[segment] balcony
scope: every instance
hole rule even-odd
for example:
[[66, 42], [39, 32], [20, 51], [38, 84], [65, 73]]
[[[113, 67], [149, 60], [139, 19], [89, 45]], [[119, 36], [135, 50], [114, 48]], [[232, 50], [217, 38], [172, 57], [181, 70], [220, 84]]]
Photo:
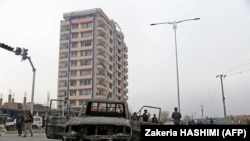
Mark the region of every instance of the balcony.
[[67, 27], [62, 27], [60, 31], [62, 35], [63, 34], [69, 33], [69, 28]]
[[106, 99], [107, 98], [106, 95], [96, 95], [96, 98], [99, 99]]
[[116, 84], [116, 86], [118, 89], [122, 89], [121, 85]]
[[105, 28], [106, 26], [106, 24], [104, 20], [100, 18], [100, 19], [97, 20], [97, 26], [100, 27]]
[[106, 67], [104, 63], [101, 62], [97, 64], [97, 68], [98, 70], [105, 71], [106, 69]]
[[82, 65], [76, 68], [79, 69], [92, 69], [92, 65], [90, 64], [88, 65]]
[[127, 54], [128, 50], [128, 49], [126, 45], [122, 47], [124, 47], [124, 52], [126, 52]]
[[103, 83], [97, 83], [97, 89], [104, 90], [106, 89], [106, 85]]
[[124, 83], [124, 85], [128, 86], [128, 82], [127, 81], [123, 81]]
[[124, 92], [127, 93], [128, 93], [128, 89], [126, 88], [124, 88]]
[[128, 55], [126, 54], [124, 54], [124, 59], [128, 59]]
[[97, 79], [105, 80], [106, 79], [106, 75], [103, 73], [99, 73], [96, 75]]
[[124, 67], [124, 73], [128, 73], [128, 68], [126, 67]]
[[106, 32], [106, 28], [104, 26], [98, 25], [97, 28], [98, 32]]
[[106, 50], [105, 44], [99, 44], [98, 43], [97, 48], [99, 51], [100, 52], [105, 52]]
[[105, 53], [98, 53], [97, 56], [98, 59], [101, 59], [106, 60], [106, 56]]
[[100, 96], [107, 97], [107, 95], [104, 90], [98, 92], [97, 91], [96, 96]]
[[126, 95], [123, 96], [124, 100], [128, 100], [128, 96]]
[[118, 68], [116, 68], [117, 72], [122, 73], [122, 70]]
[[78, 76], [78, 79], [92, 79], [92, 75], [91, 74], [89, 75], [82, 75]]
[[128, 62], [125, 58], [124, 60], [124, 65], [127, 66], [128, 66]]
[[116, 54], [119, 58], [123, 58], [122, 57], [121, 51], [120, 54], [117, 50]]

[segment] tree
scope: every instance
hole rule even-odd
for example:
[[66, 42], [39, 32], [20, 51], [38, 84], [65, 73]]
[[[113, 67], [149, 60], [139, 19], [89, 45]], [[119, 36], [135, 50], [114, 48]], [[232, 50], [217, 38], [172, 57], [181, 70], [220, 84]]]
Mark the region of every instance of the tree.
[[192, 119], [189, 115], [185, 115], [183, 119], [182, 120], [183, 123], [186, 123], [191, 121]]
[[171, 120], [169, 117], [169, 112], [167, 111], [162, 111], [161, 114], [161, 123], [164, 123]]

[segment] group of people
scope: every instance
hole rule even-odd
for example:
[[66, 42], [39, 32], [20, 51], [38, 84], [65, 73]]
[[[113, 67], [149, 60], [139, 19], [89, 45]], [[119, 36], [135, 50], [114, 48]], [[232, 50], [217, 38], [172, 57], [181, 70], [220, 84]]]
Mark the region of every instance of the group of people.
[[[151, 115], [152, 114], [148, 113], [147, 109], [145, 109], [143, 114], [139, 116], [138, 116], [136, 112], [134, 112], [131, 118], [133, 120], [139, 120], [140, 117], [142, 117], [143, 122], [148, 122]], [[158, 123], [158, 118], [157, 120], [156, 114], [154, 114], [151, 120], [152, 123]]]
[[[142, 117], [142, 121], [144, 122], [148, 122], [151, 115], [152, 114], [148, 113], [147, 109], [144, 109], [144, 113], [143, 114], [138, 116], [136, 112], [134, 112], [131, 118], [133, 120], [139, 120], [140, 117]], [[182, 116], [180, 112], [179, 112], [177, 107], [175, 107], [174, 109], [174, 113], [173, 111], [171, 117], [173, 120], [173, 124], [176, 125], [180, 125], [181, 120]], [[152, 123], [159, 123], [158, 118], [157, 120], [156, 114], [154, 114], [151, 120]]]
[[16, 117], [15, 120], [16, 127], [18, 134], [18, 136], [21, 136], [23, 131], [24, 128], [24, 133], [23, 137], [27, 137], [27, 131], [29, 131], [31, 135], [32, 138], [33, 134], [32, 129], [33, 120], [33, 116], [30, 111], [31, 110], [26, 110], [24, 114], [22, 114], [24, 113], [20, 111]]

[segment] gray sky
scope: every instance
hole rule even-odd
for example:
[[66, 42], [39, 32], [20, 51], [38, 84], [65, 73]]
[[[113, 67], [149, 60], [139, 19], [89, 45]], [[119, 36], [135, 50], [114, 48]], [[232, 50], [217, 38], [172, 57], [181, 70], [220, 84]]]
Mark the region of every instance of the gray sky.
[[[177, 40], [178, 56], [181, 111], [183, 115], [189, 115], [193, 114], [197, 117], [201, 117], [201, 105], [204, 105], [204, 116], [212, 116], [219, 117], [223, 116], [223, 106], [220, 79], [215, 77], [220, 74], [228, 75], [223, 80], [227, 115], [250, 114], [250, 39], [250, 0], [244, 0], [126, 0], [9, 0], [0, 0], [0, 42], [7, 44], [13, 47], [23, 47], [29, 49], [28, 53], [37, 70], [36, 75], [34, 103], [46, 104], [47, 94], [49, 91], [51, 98], [56, 98], [57, 88], [58, 54], [59, 56], [59, 37], [60, 21], [64, 18], [62, 13], [95, 8], [101, 8], [107, 15], [111, 19], [115, 20], [120, 26], [125, 36], [125, 41], [128, 47], [129, 93], [129, 106], [132, 111], [136, 111], [143, 105], [150, 105], [160, 107], [165, 111], [172, 112], [174, 107], [178, 106], [177, 99], [177, 84], [175, 55], [174, 32], [172, 25], [164, 25], [150, 26], [151, 23], [166, 22], [170, 22], [194, 18], [201, 18], [200, 20], [183, 22], [177, 25]], [[32, 79], [32, 68], [28, 61], [21, 62], [21, 56], [17, 56], [13, 53], [0, 48], [0, 93], [6, 102], [10, 88], [14, 94], [15, 101], [22, 102], [24, 93], [27, 92], [28, 101], [31, 101]]]

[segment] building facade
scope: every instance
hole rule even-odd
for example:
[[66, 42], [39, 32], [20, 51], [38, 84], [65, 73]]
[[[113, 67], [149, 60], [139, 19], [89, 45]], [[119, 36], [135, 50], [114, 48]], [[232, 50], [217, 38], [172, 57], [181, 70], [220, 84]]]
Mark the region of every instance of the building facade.
[[[69, 100], [71, 107], [76, 109], [81, 107], [82, 103], [85, 99], [92, 99], [96, 98], [101, 99], [128, 100], [128, 88], [127, 90], [128, 83], [128, 54], [127, 56], [128, 49], [124, 41], [124, 36], [118, 24], [113, 20], [109, 19], [103, 11], [99, 8], [96, 9], [92, 9], [65, 13], [63, 15], [64, 20], [61, 21], [60, 36], [59, 62], [58, 75], [58, 99], [65, 100]], [[57, 106], [59, 109], [65, 106], [64, 102], [58, 102]]]

